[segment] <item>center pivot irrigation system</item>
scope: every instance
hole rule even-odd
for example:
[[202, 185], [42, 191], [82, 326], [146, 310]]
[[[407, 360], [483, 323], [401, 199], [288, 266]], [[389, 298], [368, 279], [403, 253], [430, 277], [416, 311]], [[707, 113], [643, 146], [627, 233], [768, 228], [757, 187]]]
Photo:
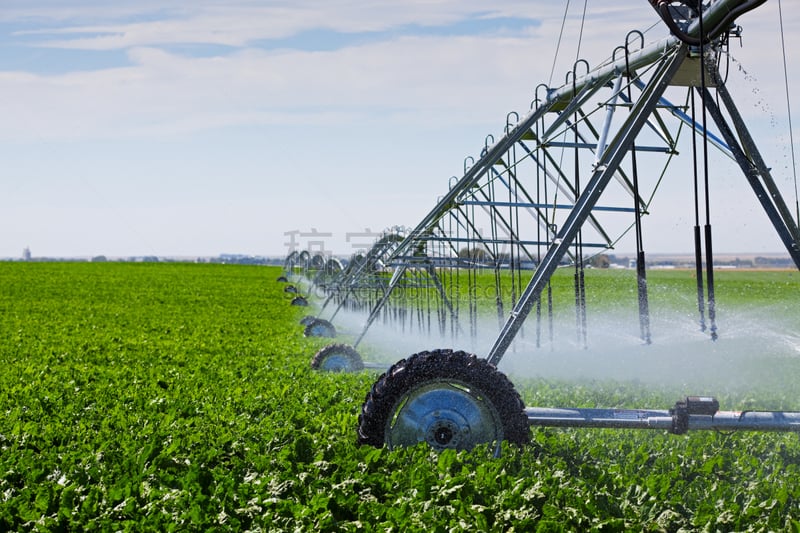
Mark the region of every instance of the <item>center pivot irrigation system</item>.
[[559, 267], [574, 269], [574, 308], [578, 342], [586, 343], [586, 296], [583, 269], [627, 234], [635, 236], [639, 330], [643, 343], [650, 343], [650, 320], [642, 221], [676, 154], [680, 135], [691, 136], [693, 204], [687, 199], [685, 209], [694, 210], [697, 300], [701, 329], [716, 339], [712, 233], [709, 212], [709, 151], [719, 151], [737, 165], [796, 266], [800, 269], [800, 234], [797, 221], [781, 194], [725, 84], [729, 41], [742, 35], [736, 17], [763, 4], [766, 0], [648, 0], [670, 29], [670, 35], [647, 46], [642, 32], [632, 31], [606, 62], [592, 69], [585, 61], [577, 61], [559, 88], [539, 86], [528, 114], [509, 113], [502, 138], [488, 137], [479, 159], [466, 159], [462, 178], [452, 177], [449, 189], [415, 228], [387, 230], [368, 252], [353, 257], [345, 266], [295, 254], [287, 258], [285, 282], [296, 277], [325, 294], [319, 314], [304, 319], [306, 335], [335, 337], [334, 320], [342, 309], [361, 313], [365, 324], [353, 345], [331, 344], [315, 355], [311, 366], [326, 370], [354, 370], [377, 365], [363, 362], [356, 349], [374, 324], [385, 321], [408, 335], [429, 333], [446, 343], [477, 346], [477, 329], [488, 324], [496, 337], [484, 357], [447, 349], [420, 352], [392, 365], [372, 386], [359, 415], [358, 439], [361, 444], [393, 447], [427, 442], [435, 448], [470, 448], [479, 443], [528, 442], [530, 426], [661, 429], [680, 434], [692, 429], [800, 431], [800, 412], [721, 411], [714, 397], [689, 397], [667, 410], [548, 408], [526, 408], [510, 381], [496, 368], [507, 351], [523, 340], [526, 347], [552, 341], [554, 308], [551, 278]]

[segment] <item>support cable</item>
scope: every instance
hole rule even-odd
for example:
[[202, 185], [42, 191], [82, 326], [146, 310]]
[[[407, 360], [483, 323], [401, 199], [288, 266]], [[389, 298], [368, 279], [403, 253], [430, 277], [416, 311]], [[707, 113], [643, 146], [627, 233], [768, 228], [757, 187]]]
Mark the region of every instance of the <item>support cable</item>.
[[562, 20], [561, 28], [557, 42], [556, 49], [554, 56], [549, 79], [548, 86], [552, 86], [553, 77], [559, 53], [564, 31], [570, 3], [570, 0], [567, 0]]
[[588, 0], [584, 0], [584, 5], [581, 20], [581, 22], [577, 45], [576, 58], [575, 57], [576, 63], [580, 58], [580, 52], [586, 16], [586, 13]]
[[789, 132], [793, 175], [795, 197], [796, 209], [796, 217], [799, 225], [800, 223], [800, 196], [798, 193], [798, 182], [794, 143], [793, 128], [791, 109], [786, 50], [781, 0], [778, 0], [778, 6], [782, 52], [784, 75]]

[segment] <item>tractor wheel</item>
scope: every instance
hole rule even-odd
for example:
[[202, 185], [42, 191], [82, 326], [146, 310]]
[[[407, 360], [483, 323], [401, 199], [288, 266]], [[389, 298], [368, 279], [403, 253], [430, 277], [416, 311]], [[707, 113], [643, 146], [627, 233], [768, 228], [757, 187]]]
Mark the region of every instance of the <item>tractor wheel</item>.
[[343, 344], [333, 344], [325, 347], [315, 354], [311, 362], [311, 367], [316, 370], [336, 372], [355, 372], [363, 369], [363, 363], [361, 358], [357, 351], [351, 346]]
[[321, 319], [316, 319], [306, 325], [304, 332], [304, 337], [319, 337], [336, 338], [336, 331], [334, 326], [329, 321]]
[[448, 448], [470, 449], [478, 444], [487, 443], [495, 445], [495, 454], [499, 454], [500, 443], [503, 439], [519, 446], [529, 442], [529, 427], [522, 400], [507, 377], [485, 360], [462, 351], [436, 350], [418, 353], [395, 364], [376, 381], [367, 395], [359, 417], [358, 442], [378, 447], [386, 444], [389, 448], [414, 445], [424, 441], [437, 450]]

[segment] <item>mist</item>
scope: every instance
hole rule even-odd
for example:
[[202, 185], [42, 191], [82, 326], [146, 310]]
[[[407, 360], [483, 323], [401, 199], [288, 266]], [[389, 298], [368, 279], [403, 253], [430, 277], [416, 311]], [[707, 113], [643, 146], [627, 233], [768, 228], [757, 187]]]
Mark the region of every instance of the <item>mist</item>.
[[[578, 333], [574, 313], [562, 313], [553, 319], [551, 339], [549, 322], [545, 319], [538, 326], [532, 314], [497, 366], [514, 381], [529, 378], [538, 378], [579, 382], [606, 380], [643, 384], [682, 390], [688, 395], [713, 395], [721, 393], [741, 395], [760, 390], [779, 391], [800, 398], [800, 385], [793, 375], [800, 358], [800, 333], [791, 318], [768, 308], [749, 308], [745, 310], [718, 310], [716, 320], [718, 339], [712, 341], [709, 330], [701, 331], [697, 312], [654, 311], [650, 317], [651, 344], [641, 340], [638, 316], [634, 314], [589, 312], [587, 319], [586, 344]], [[457, 337], [439, 335], [432, 316], [434, 335], [420, 328], [418, 316], [414, 316], [403, 325], [397, 321], [377, 319], [368, 330], [358, 349], [365, 361], [390, 365], [400, 359], [421, 351], [442, 348], [461, 350], [485, 357], [496, 339], [500, 327], [497, 320], [485, 320], [477, 325], [478, 336], [472, 339], [468, 332]], [[338, 332], [337, 342], [352, 343], [362, 333], [368, 314], [341, 310], [333, 320]]]

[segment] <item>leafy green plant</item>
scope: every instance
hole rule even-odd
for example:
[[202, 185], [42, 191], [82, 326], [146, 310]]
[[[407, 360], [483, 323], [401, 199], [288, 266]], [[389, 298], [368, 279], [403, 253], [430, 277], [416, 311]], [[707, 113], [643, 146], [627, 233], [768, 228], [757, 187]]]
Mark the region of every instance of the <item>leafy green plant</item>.
[[[505, 446], [499, 460], [482, 446], [471, 451], [435, 453], [425, 446], [390, 450], [355, 445], [356, 414], [376, 374], [325, 374], [310, 370], [310, 357], [326, 340], [304, 338], [299, 321], [306, 311], [290, 305], [274, 267], [176, 264], [0, 263], [0, 365], [0, 530], [65, 531], [225, 530], [418, 531], [555, 531], [800, 530], [800, 446], [796, 435], [696, 433], [678, 437], [659, 432], [536, 429], [528, 447]], [[581, 382], [512, 377], [527, 405], [668, 406], [676, 400], [676, 390], [620, 381]], [[796, 274], [779, 276], [720, 274], [719, 293], [732, 292], [743, 306], [765, 303], [780, 308], [795, 305], [798, 285]], [[670, 283], [691, 289], [690, 275], [652, 275], [655, 293], [663, 283], [665, 298], [671, 298]], [[796, 398], [796, 363], [786, 362], [787, 389], [771, 391], [777, 404], [782, 396]], [[737, 296], [746, 284], [756, 286], [756, 296]], [[614, 294], [625, 280], [609, 279], [608, 294]], [[591, 278], [599, 291], [604, 280]]]

